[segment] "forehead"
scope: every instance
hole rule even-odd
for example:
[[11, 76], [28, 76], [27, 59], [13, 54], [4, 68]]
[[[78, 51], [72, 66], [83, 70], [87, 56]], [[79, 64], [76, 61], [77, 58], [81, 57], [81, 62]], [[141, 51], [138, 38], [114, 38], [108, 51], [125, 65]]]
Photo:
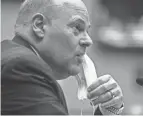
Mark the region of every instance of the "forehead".
[[74, 7], [72, 8], [68, 8], [68, 10], [67, 10], [70, 15], [72, 19], [78, 18], [84, 20], [85, 22], [89, 22], [89, 15], [87, 11], [88, 10], [80, 9], [76, 8], [78, 7]]
[[82, 19], [86, 22], [89, 22], [89, 15], [86, 7], [84, 3], [80, 0], [54, 0], [57, 2], [55, 4], [58, 6], [60, 6], [60, 9], [61, 7], [63, 12], [62, 15], [60, 13], [60, 17], [65, 16], [65, 17], [68, 16], [71, 18], [76, 17]]
[[53, 2], [53, 4], [62, 6], [66, 4], [67, 5], [71, 5], [83, 8], [84, 9], [85, 8], [86, 10], [86, 7], [82, 0], [52, 0]]

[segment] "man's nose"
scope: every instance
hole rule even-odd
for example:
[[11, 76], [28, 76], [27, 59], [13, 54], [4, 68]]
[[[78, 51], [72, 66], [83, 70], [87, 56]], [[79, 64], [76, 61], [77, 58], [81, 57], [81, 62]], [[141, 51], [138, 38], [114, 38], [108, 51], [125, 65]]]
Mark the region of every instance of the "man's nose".
[[80, 46], [88, 47], [92, 45], [93, 43], [93, 42], [88, 34], [85, 35], [85, 36], [81, 38], [79, 42]]

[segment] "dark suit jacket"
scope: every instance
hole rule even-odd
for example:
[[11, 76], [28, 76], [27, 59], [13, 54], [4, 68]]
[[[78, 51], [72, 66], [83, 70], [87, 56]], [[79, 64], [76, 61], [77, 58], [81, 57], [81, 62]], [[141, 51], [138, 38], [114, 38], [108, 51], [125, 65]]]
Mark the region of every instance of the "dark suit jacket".
[[[43, 60], [39, 59], [33, 51], [28, 43], [20, 37], [16, 36], [12, 41], [10, 40], [4, 40], [1, 44], [1, 114], [10, 115], [67, 115], [68, 113], [67, 107], [63, 92], [60, 86], [54, 78], [51, 71], [50, 70], [49, 66]], [[99, 110], [98, 112], [97, 110], [96, 114], [100, 114]]]

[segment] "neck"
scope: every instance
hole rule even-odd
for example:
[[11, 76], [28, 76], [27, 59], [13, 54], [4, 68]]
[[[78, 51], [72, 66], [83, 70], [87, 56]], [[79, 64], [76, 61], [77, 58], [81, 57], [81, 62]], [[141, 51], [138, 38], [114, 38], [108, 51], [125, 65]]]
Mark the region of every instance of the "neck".
[[25, 38], [19, 35], [17, 35], [13, 38], [12, 42], [13, 41], [30, 49], [34, 52], [39, 59], [44, 61], [47, 65], [49, 68], [49, 69], [53, 76], [55, 80], [59, 80], [64, 79], [68, 77], [69, 76], [60, 72], [55, 68], [57, 66], [52, 66], [54, 65], [50, 64], [50, 60], [49, 62], [45, 62], [45, 61], [40, 53], [35, 47], [36, 46], [34, 46]]
[[28, 48], [32, 48], [30, 46], [30, 44], [26, 39], [19, 35], [15, 35], [15, 37], [11, 40], [13, 41]]
[[[50, 63], [48, 63], [46, 62], [46, 64], [48, 64], [48, 66], [50, 66], [50, 69], [51, 69], [52, 73], [56, 80], [60, 80], [68, 77], [67, 75], [65, 75], [60, 72], [57, 71], [54, 67], [51, 66]], [[45, 62], [44, 59], [40, 55], [37, 50], [32, 46], [31, 47], [33, 51], [35, 52], [35, 53], [39, 57], [39, 59], [42, 59]], [[61, 77], [62, 77], [62, 78]], [[61, 78], [61, 79], [60, 78]]]

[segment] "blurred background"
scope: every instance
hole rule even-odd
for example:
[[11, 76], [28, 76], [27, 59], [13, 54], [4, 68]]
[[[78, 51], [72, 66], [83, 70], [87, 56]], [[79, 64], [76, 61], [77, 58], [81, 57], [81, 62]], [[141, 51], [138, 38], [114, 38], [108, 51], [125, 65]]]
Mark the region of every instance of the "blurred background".
[[[88, 52], [88, 54], [94, 62], [95, 64], [98, 76], [101, 76], [105, 74], [109, 74], [112, 75], [122, 88], [124, 96], [125, 108], [123, 113], [128, 115], [132, 115], [132, 114], [136, 115], [143, 114], [143, 0], [83, 0], [87, 7], [90, 15], [91, 23], [90, 36], [92, 37], [94, 44]], [[23, 0], [2, 0], [1, 3], [1, 41], [5, 39], [12, 39], [14, 35], [14, 26], [19, 8]], [[76, 80], [72, 77], [67, 79], [59, 82], [63, 88], [66, 98], [70, 114], [75, 114], [80, 115], [81, 107], [84, 114], [92, 114], [92, 110], [93, 110], [88, 101], [81, 102], [77, 98], [77, 84]]]

